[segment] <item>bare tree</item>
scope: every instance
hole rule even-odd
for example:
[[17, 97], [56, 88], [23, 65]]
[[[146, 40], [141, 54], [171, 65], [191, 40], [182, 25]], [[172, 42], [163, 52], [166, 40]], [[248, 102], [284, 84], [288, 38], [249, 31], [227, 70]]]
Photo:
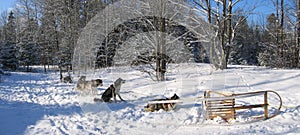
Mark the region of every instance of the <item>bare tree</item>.
[[1, 11], [0, 18], [0, 42], [1, 40], [4, 41], [5, 29], [4, 27], [7, 23], [7, 19], [8, 15], [7, 11], [3, 11], [2, 13]]
[[[230, 0], [225, 0], [215, 1], [205, 0], [204, 2], [201, 0], [193, 0], [200, 8], [200, 9], [205, 11], [207, 13], [208, 21], [208, 22], [212, 24], [215, 28], [216, 35], [220, 41], [222, 50], [219, 52], [220, 56], [218, 56], [219, 61], [215, 61], [212, 59], [216, 59], [215, 58], [211, 58], [213, 63], [214, 64], [216, 68], [222, 69], [226, 69], [229, 57], [231, 50], [232, 42], [234, 38], [234, 29], [235, 29], [237, 25], [233, 27], [232, 21], [233, 15], [232, 11], [234, 6], [241, 1], [239, 0], [234, 0], [236, 1]], [[211, 53], [213, 53], [218, 50], [216, 45], [213, 45], [212, 50], [211, 48]], [[216, 17], [215, 18], [215, 22], [212, 22], [212, 16]], [[215, 9], [210, 5], [216, 5]], [[211, 3], [214, 2], [214, 4]]]
[[7, 22], [8, 12], [7, 11], [3, 11], [2, 13], [1, 11], [0, 18], [0, 26], [4, 26]]
[[157, 43], [156, 52], [156, 72], [157, 80], [159, 81], [163, 81], [165, 80], [166, 64], [166, 60], [161, 56], [165, 54], [166, 54], [166, 44], [165, 46], [166, 40], [166, 23], [164, 17], [163, 19], [164, 9], [164, 4], [163, 0], [160, 0], [160, 4], [159, 9], [160, 10], [159, 23], [158, 22], [159, 26], [160, 32], [158, 36], [159, 42]]
[[[155, 67], [152, 70], [154, 80], [164, 80], [168, 68], [166, 56], [174, 55], [175, 57], [182, 56], [181, 59], [185, 60], [195, 52], [196, 48], [199, 50], [197, 54], [209, 55], [209, 53], [201, 52], [201, 51], [209, 49], [198, 49], [204, 46], [208, 46], [211, 35], [208, 23], [202, 18], [203, 14], [194, 9], [188, 2], [180, 0], [153, 0], [149, 1], [137, 0], [126, 0], [110, 4], [104, 9], [99, 12], [84, 29], [77, 43], [77, 48], [75, 49], [74, 62], [74, 69], [80, 69], [86, 71], [94, 67], [93, 63], [95, 63], [96, 68], [116, 65], [114, 63], [128, 63], [123, 58], [132, 58], [131, 60], [137, 60], [137, 57], [131, 56], [134, 54], [149, 58], [152, 60], [147, 61]], [[139, 52], [131, 51], [117, 58], [122, 61], [116, 61], [115, 57], [120, 51], [116, 49], [130, 49], [121, 47], [126, 43], [130, 44], [131, 49], [137, 50]], [[178, 50], [169, 53], [169, 48], [174, 46], [178, 47]], [[190, 54], [182, 55], [181, 48], [187, 49]], [[143, 46], [132, 47], [141, 43]], [[92, 55], [98, 53], [94, 60]], [[137, 38], [143, 38], [146, 40], [137, 40]], [[149, 47], [144, 50], [140, 49], [145, 47]], [[149, 56], [143, 56], [148, 52]], [[145, 59], [142, 58], [139, 60], [143, 61]], [[191, 61], [194, 60], [192, 55]], [[151, 58], [155, 58], [154, 62]]]

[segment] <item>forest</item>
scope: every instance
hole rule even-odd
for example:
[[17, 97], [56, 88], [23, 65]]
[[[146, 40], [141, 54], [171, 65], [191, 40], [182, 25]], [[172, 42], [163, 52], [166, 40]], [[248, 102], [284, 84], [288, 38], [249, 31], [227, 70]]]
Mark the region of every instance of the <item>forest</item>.
[[[195, 10], [204, 14], [203, 19], [212, 26], [217, 38], [220, 42], [216, 46], [221, 47], [219, 62], [214, 62], [211, 57], [206, 61], [207, 56], [199, 56], [205, 60], [195, 60], [195, 62], [210, 62], [220, 69], [226, 69], [228, 64], [239, 65], [252, 65], [282, 68], [299, 68], [300, 28], [300, 0], [266, 0], [268, 4], [273, 7], [274, 11], [266, 16], [260, 16], [254, 10], [259, 7], [258, 3], [250, 5], [246, 0], [182, 0]], [[57, 65], [60, 67], [72, 67], [72, 61], [74, 54], [74, 50], [83, 29], [95, 15], [104, 10], [106, 6], [120, 1], [118, 0], [18, 0], [14, 9], [9, 12], [5, 11], [0, 14], [0, 59], [1, 69], [12, 71], [23, 69], [22, 70], [30, 71], [32, 65], [43, 65], [46, 72], [49, 65]], [[98, 67], [112, 66], [111, 59], [105, 58], [106, 62], [102, 60]], [[141, 60], [150, 59], [159, 59], [149, 54], [138, 55], [140, 56], [147, 55]], [[109, 49], [103, 49], [107, 51], [101, 55], [110, 55]], [[249, 19], [252, 14], [257, 14], [255, 19]], [[179, 31], [186, 31], [179, 26], [175, 28]], [[145, 29], [144, 25], [139, 25], [137, 29]], [[199, 53], [196, 48], [192, 53]], [[160, 22], [153, 24], [161, 25]], [[152, 23], [156, 20], [152, 18]], [[112, 36], [110, 40], [115, 39]], [[162, 29], [160, 31], [168, 31]], [[129, 19], [128, 23], [131, 23]]]

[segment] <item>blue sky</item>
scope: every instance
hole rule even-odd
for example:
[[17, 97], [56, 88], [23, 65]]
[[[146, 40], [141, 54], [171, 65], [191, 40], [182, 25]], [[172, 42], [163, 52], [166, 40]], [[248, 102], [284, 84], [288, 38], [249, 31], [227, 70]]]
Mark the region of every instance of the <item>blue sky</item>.
[[[270, 0], [241, 0], [240, 5], [243, 10], [248, 11], [246, 10], [251, 10], [251, 8], [255, 7], [255, 10], [249, 11], [252, 15], [248, 16], [248, 20], [253, 20], [253, 23], [261, 23], [265, 22], [266, 17], [272, 13], [273, 12], [274, 14], [275, 10], [275, 7]], [[16, 0], [0, 0], [0, 13], [6, 10], [8, 11], [13, 8], [16, 2]]]
[[11, 7], [12, 9], [14, 5], [16, 1], [17, 0], [0, 0], [0, 12], [11, 9]]
[[[265, 13], [266, 13], [265, 11], [267, 10], [267, 13], [270, 13], [270, 10], [275, 10], [273, 9], [272, 9], [274, 5], [272, 5], [272, 3], [268, 0], [241, 0], [241, 3], [244, 4], [248, 5], [248, 6], [250, 5], [257, 4], [256, 7], [256, 12]], [[14, 4], [15, 4], [16, 0], [0, 0], [0, 10], [1, 12], [5, 10], [10, 10], [8, 9], [13, 8]], [[262, 12], [259, 11], [264, 11]]]
[[[269, 14], [272, 11], [274, 11], [274, 7], [275, 8], [269, 0], [241, 0], [241, 4], [244, 5], [245, 5], [245, 4], [249, 6], [250, 5], [255, 5], [256, 3], [256, 10], [254, 12], [262, 14], [267, 14], [265, 13]], [[0, 12], [4, 11], [5, 10], [10, 10], [8, 9], [13, 8], [14, 4], [15, 4], [16, 0], [0, 0]]]

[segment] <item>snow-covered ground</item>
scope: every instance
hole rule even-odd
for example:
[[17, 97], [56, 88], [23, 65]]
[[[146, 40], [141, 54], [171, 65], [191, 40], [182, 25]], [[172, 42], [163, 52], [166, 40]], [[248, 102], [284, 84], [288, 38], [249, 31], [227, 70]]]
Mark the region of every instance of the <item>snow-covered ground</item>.
[[[106, 88], [115, 80], [120, 77], [127, 81], [121, 88], [121, 96], [128, 102], [114, 103], [93, 103], [93, 96], [87, 96], [79, 95], [74, 88], [79, 77], [74, 75], [75, 84], [69, 84], [60, 83], [58, 73], [30, 73], [14, 72], [9, 76], [2, 76], [2, 81], [0, 85], [0, 135], [33, 134], [118, 134], [126, 135], [141, 134], [184, 134], [188, 135], [195, 134], [300, 134], [300, 86], [299, 82], [300, 78], [300, 70], [287, 70], [269, 69], [261, 67], [251, 67], [231, 66], [229, 70], [219, 71], [212, 70], [210, 65], [202, 64], [180, 64], [182, 65], [172, 66], [167, 74], [167, 81], [163, 82], [155, 82], [150, 79], [144, 74], [126, 67], [116, 67], [108, 69], [97, 70], [91, 74], [87, 75], [88, 79], [97, 78], [102, 78], [105, 86], [98, 88], [98, 96], [99, 98]], [[197, 102], [186, 102], [177, 106], [176, 110], [168, 112], [161, 111], [155, 112], [144, 112], [144, 107], [151, 99], [169, 97], [176, 93], [183, 99], [189, 99], [203, 96], [204, 91], [209, 89], [217, 91], [238, 93], [265, 90], [274, 90], [281, 95], [283, 102], [283, 106], [278, 116], [264, 121], [252, 122], [247, 122], [247, 116], [237, 116], [237, 121], [230, 124], [216, 120], [204, 120], [202, 112], [202, 104]], [[264, 99], [258, 96], [242, 101], [247, 104], [251, 104]], [[279, 99], [270, 97], [270, 103], [277, 103]], [[249, 109], [248, 114], [253, 115], [259, 114]]]

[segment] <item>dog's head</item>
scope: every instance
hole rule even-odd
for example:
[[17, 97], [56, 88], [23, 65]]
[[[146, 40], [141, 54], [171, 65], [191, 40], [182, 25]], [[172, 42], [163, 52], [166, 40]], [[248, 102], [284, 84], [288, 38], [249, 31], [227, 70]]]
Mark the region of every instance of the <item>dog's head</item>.
[[79, 80], [77, 81], [85, 81], [86, 80], [86, 76], [80, 76]]
[[113, 84], [111, 84], [109, 88], [110, 89], [112, 90], [115, 89]]
[[103, 81], [100, 79], [96, 79], [97, 83], [99, 86], [103, 86]]
[[174, 94], [171, 98], [171, 100], [176, 100], [181, 98], [176, 94]]
[[119, 78], [113, 83], [116, 85], [124, 84], [125, 82], [126, 81], [121, 78]]
[[103, 86], [103, 81], [100, 79], [95, 79], [97, 80], [93, 80], [96, 84], [96, 86]]

